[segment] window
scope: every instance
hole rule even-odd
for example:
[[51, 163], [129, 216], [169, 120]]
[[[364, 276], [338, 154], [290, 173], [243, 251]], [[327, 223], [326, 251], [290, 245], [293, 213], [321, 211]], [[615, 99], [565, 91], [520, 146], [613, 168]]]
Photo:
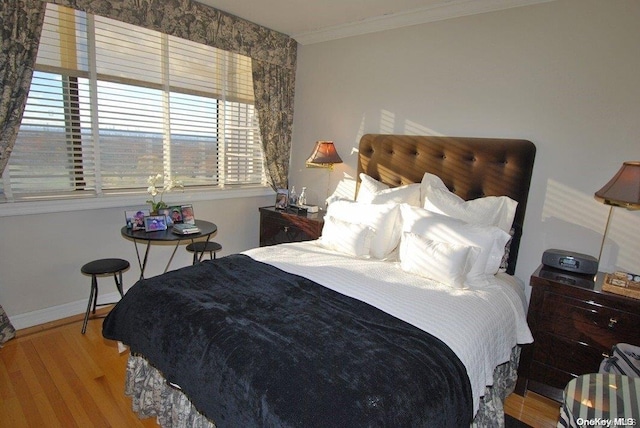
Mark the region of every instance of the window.
[[200, 186], [265, 185], [262, 152], [254, 100], [250, 58], [143, 28], [59, 6], [49, 3], [27, 105], [14, 149], [0, 184], [0, 196], [4, 201], [98, 195], [146, 189], [148, 176], [160, 173], [183, 182], [186, 189]]

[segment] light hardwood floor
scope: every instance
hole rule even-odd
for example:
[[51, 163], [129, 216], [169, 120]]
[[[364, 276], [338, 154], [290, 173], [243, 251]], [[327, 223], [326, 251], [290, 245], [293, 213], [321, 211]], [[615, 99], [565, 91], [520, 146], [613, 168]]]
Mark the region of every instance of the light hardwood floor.
[[[131, 400], [124, 396], [124, 375], [128, 353], [119, 354], [115, 342], [104, 339], [101, 334], [102, 321], [98, 319], [90, 321], [85, 336], [80, 333], [83, 315], [74, 317], [19, 331], [16, 338], [6, 343], [0, 351], [0, 427], [157, 427], [155, 419], [139, 420], [131, 409]], [[558, 415], [559, 404], [530, 392], [525, 399], [514, 394], [507, 398], [505, 405], [507, 413], [536, 428], [555, 427]], [[109, 308], [102, 308], [98, 313], [105, 313]]]

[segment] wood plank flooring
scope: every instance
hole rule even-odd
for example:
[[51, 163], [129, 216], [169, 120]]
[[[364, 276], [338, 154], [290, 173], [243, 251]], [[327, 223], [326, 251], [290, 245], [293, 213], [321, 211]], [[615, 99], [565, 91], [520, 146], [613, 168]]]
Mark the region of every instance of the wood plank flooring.
[[[131, 400], [124, 395], [124, 376], [128, 353], [119, 353], [115, 342], [103, 338], [101, 334], [102, 319], [90, 320], [85, 335], [81, 334], [83, 314], [78, 316], [19, 331], [16, 338], [4, 344], [0, 351], [0, 427], [158, 427], [155, 418], [140, 420], [131, 409]], [[530, 392], [525, 399], [513, 393], [505, 403], [506, 413], [536, 428], [555, 427], [559, 412], [557, 403]], [[97, 312], [105, 314], [110, 308], [102, 308]]]
[[[81, 335], [82, 315], [57, 322], [19, 331], [16, 338], [6, 343], [0, 351], [0, 427], [157, 427], [155, 419], [139, 420], [131, 408], [130, 398], [124, 396], [124, 376], [127, 358], [127, 354], [118, 354], [117, 343], [103, 338], [101, 332], [101, 318], [89, 321], [86, 334]], [[103, 308], [99, 312], [106, 312], [109, 308]]]
[[505, 401], [505, 413], [535, 428], [556, 428], [559, 417], [560, 404], [555, 401], [531, 392], [527, 392], [526, 398], [514, 393], [507, 397]]

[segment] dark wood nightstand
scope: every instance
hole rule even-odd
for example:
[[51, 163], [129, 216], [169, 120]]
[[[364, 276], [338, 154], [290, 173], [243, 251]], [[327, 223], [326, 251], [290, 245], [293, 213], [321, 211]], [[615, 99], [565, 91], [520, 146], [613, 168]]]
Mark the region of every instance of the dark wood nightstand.
[[292, 242], [296, 242], [319, 239], [324, 223], [324, 211], [303, 215], [299, 215], [291, 211], [277, 210], [273, 207], [259, 207], [260, 215], [260, 246], [266, 246], [283, 243]]
[[612, 346], [617, 343], [640, 344], [640, 300], [602, 291], [603, 273], [599, 272], [596, 278], [592, 275], [581, 275], [555, 269], [541, 265], [531, 276], [532, 291], [527, 320], [534, 338], [534, 343], [523, 347], [518, 373], [517, 393], [523, 395], [530, 390], [561, 402], [563, 390], [568, 382], [579, 375], [598, 372], [601, 361], [610, 354]]

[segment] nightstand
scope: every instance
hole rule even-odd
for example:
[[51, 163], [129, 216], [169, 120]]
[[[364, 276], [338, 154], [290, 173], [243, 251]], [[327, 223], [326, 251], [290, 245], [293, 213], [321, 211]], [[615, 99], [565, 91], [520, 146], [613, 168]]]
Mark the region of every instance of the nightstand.
[[282, 210], [278, 210], [273, 207], [259, 207], [260, 215], [260, 247], [290, 242], [296, 242], [319, 239], [324, 223], [324, 211], [303, 215], [299, 215], [293, 212]]
[[574, 274], [541, 265], [533, 274], [530, 282], [532, 289], [527, 318], [534, 340], [532, 344], [523, 346], [518, 373], [517, 394], [524, 395], [527, 389], [561, 402], [563, 391], [568, 382], [580, 375], [598, 372], [601, 361], [610, 354], [612, 346], [617, 343], [640, 344], [640, 300], [602, 291], [603, 273], [599, 272], [597, 276]]

